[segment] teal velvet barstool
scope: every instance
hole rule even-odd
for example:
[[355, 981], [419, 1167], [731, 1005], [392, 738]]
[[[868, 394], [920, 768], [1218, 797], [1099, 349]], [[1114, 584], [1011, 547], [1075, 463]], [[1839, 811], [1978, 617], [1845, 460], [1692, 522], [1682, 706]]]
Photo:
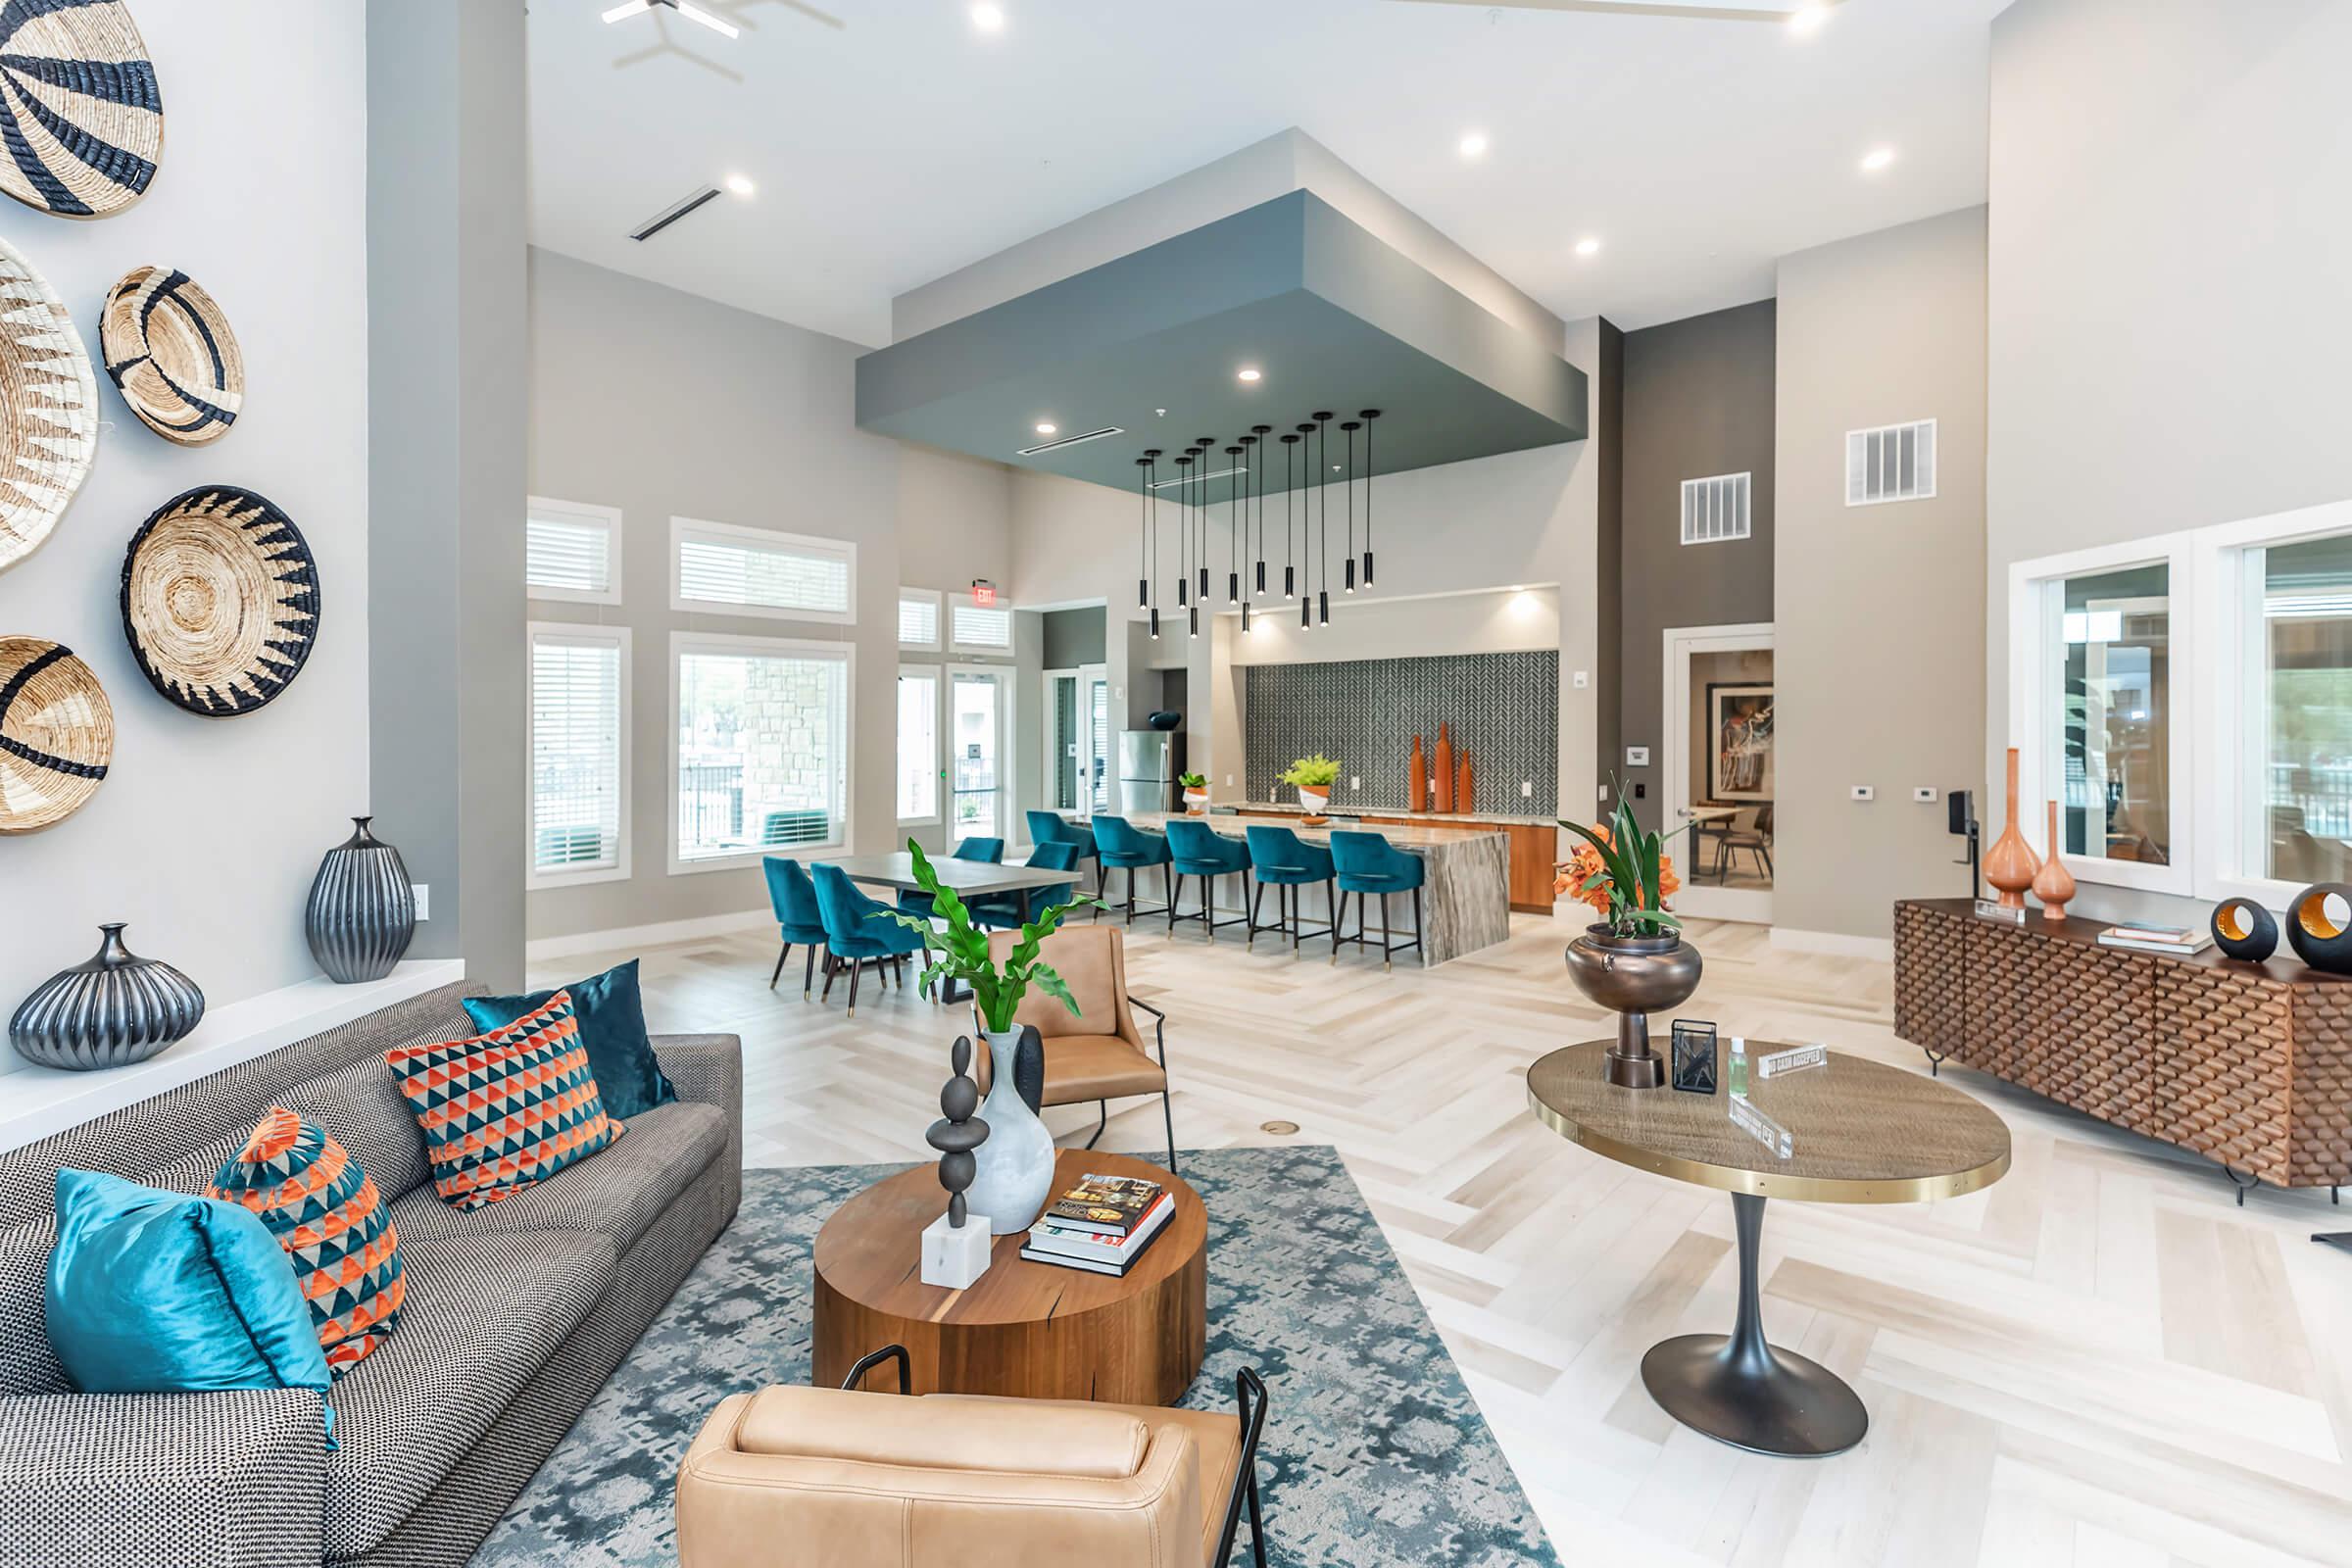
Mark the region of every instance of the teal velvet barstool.
[[1163, 867], [1163, 901], [1172, 890], [1172, 877], [1165, 869], [1172, 861], [1168, 842], [1161, 836], [1138, 831], [1122, 816], [1099, 815], [1094, 818], [1095, 839], [1105, 883], [1108, 869], [1125, 869], [1130, 873], [1124, 909], [1130, 927], [1136, 914], [1136, 881], [1141, 869], [1154, 866]]
[[[1172, 817], [1165, 825], [1175, 882], [1167, 908], [1169, 931], [1181, 919], [1200, 919], [1204, 926], [1204, 940], [1212, 941], [1215, 928], [1249, 920], [1247, 912], [1221, 922], [1215, 918], [1213, 902], [1216, 878], [1227, 875], [1246, 877], [1251, 865], [1248, 847], [1215, 833], [1204, 820]], [[1178, 914], [1184, 879], [1188, 876], [1201, 879], [1200, 906], [1198, 914]]]
[[1097, 885], [1095, 890], [1098, 897], [1102, 891], [1105, 872], [1100, 858], [1094, 833], [1089, 827], [1068, 821], [1054, 810], [1031, 809], [1025, 812], [1032, 844], [1041, 846], [1050, 843], [1070, 843], [1076, 850], [1074, 868], [1090, 859], [1096, 861]]
[[[1002, 863], [1004, 842], [1001, 837], [970, 837], [959, 842], [952, 853], [951, 858], [987, 863]], [[936, 916], [935, 902], [931, 895], [915, 890], [902, 890], [897, 896], [897, 906], [900, 912], [929, 918]]]
[[[1335, 868], [1333, 854], [1323, 847], [1306, 844], [1288, 826], [1250, 824], [1246, 829], [1247, 847], [1256, 887], [1250, 899], [1250, 943], [1252, 947], [1256, 930], [1263, 928], [1290, 932], [1296, 957], [1301, 939], [1298, 889], [1321, 882], [1326, 888], [1327, 913], [1336, 914]], [[1277, 889], [1278, 917], [1274, 927], [1259, 926], [1256, 916], [1265, 887], [1270, 885]], [[1324, 934], [1336, 935], [1336, 923], [1328, 918]]]
[[772, 907], [779, 925], [783, 948], [771, 976], [770, 989], [774, 988], [794, 943], [807, 948], [804, 992], [805, 1001], [812, 992], [816, 952], [828, 940], [815, 889], [806, 869], [797, 860], [769, 856], [761, 860]]
[[[1332, 962], [1336, 963], [1340, 945], [1348, 940], [1366, 947], [1364, 898], [1376, 894], [1382, 904], [1384, 969], [1390, 967], [1394, 952], [1421, 946], [1422, 910], [1421, 891], [1427, 870], [1421, 858], [1394, 849], [1382, 834], [1365, 831], [1334, 831], [1330, 840], [1341, 903], [1334, 911]], [[1405, 944], [1393, 944], [1389, 901], [1393, 894], [1410, 892], [1414, 917], [1414, 938]], [[1357, 900], [1358, 932], [1352, 939], [1342, 935], [1347, 897], [1352, 893]]]
[[[1073, 896], [1075, 883], [1062, 883], [1030, 890], [1025, 901], [1020, 893], [983, 895], [966, 905], [975, 923], [991, 928], [1018, 930], [1026, 919], [1035, 919], [1038, 913], [1051, 906], [1067, 904]], [[1075, 871], [1078, 859], [1078, 846], [1063, 840], [1035, 844], [1026, 863], [1033, 870]]]

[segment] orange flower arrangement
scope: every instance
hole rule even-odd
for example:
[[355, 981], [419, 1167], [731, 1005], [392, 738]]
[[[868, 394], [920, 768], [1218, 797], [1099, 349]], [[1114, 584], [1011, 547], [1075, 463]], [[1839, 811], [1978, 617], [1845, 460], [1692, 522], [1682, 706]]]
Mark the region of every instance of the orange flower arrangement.
[[[1579, 843], [1568, 859], [1555, 864], [1554, 898], [1566, 893], [1593, 908], [1604, 919], [1611, 918], [1620, 900], [1610, 877], [1611, 868], [1595, 843]], [[1681, 888], [1671, 858], [1661, 854], [1658, 863], [1658, 890], [1659, 907]], [[1590, 830], [1605, 847], [1614, 845], [1610, 828], [1603, 823]]]

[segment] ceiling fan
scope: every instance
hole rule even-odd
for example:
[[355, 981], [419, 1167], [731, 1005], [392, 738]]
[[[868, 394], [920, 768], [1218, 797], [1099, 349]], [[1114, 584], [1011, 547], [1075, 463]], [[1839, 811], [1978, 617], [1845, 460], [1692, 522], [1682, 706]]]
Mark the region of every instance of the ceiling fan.
[[602, 14], [602, 20], [610, 24], [662, 8], [666, 8], [687, 19], [697, 22], [730, 39], [739, 38], [741, 29], [735, 24], [719, 17], [689, 0], [626, 0]]

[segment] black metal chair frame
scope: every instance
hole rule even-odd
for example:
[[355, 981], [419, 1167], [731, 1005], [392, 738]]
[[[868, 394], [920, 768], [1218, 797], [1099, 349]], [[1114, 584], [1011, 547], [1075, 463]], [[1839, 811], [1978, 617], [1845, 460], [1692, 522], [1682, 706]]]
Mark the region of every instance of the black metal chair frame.
[[[1379, 895], [1382, 911], [1382, 950], [1385, 969], [1392, 966], [1394, 954], [1422, 948], [1423, 912], [1420, 885], [1410, 889], [1415, 926], [1413, 938], [1409, 942], [1394, 943], [1389, 900], [1395, 895], [1385, 892]], [[1370, 947], [1366, 930], [1365, 893], [1356, 893], [1357, 933], [1351, 937], [1345, 934], [1344, 927], [1348, 892], [1341, 891], [1334, 918], [1335, 930], [1331, 961], [1336, 964], [1342, 946], [1351, 943], [1361, 948]]]
[[[1261, 1378], [1253, 1369], [1240, 1369], [1235, 1376], [1237, 1416], [1242, 1428], [1241, 1453], [1225, 1503], [1218, 1546], [1210, 1568], [1222, 1568], [1230, 1562], [1241, 1516], [1246, 1505], [1250, 1523], [1254, 1568], [1265, 1568], [1264, 1529], [1255, 1463], [1267, 1413], [1267, 1393]], [[854, 1365], [842, 1384], [843, 1391], [856, 1392], [867, 1371], [887, 1360], [897, 1362], [902, 1396], [911, 1394], [910, 1356], [904, 1346], [893, 1343], [866, 1354]]]
[[[1163, 1102], [1163, 1118], [1168, 1144], [1168, 1169], [1173, 1173], [1180, 1173], [1178, 1169], [1172, 1122], [1171, 1086], [1168, 1080], [1165, 1056], [1164, 1026], [1166, 1015], [1161, 1009], [1131, 995], [1127, 1000], [1130, 1005], [1151, 1014], [1154, 1020], [1154, 1042], [1163, 1076], [1163, 1087], [1160, 1093]], [[1099, 1101], [1099, 1125], [1084, 1147], [1092, 1150], [1107, 1126], [1107, 1099]]]
[[[1097, 896], [1102, 897], [1106, 887], [1108, 870], [1123, 869], [1128, 872], [1129, 880], [1126, 899], [1122, 907], [1126, 925], [1131, 928], [1139, 911], [1146, 915], [1164, 912], [1171, 902], [1174, 885], [1172, 868], [1169, 862], [1157, 862], [1163, 874], [1163, 904], [1159, 906], [1143, 906], [1140, 910], [1136, 902], [1138, 877], [1141, 870], [1149, 867], [1127, 866], [1113, 866], [1099, 860], [1102, 872]], [[1113, 904], [1105, 898], [1105, 905]]]
[[[1247, 911], [1222, 919], [1215, 918], [1213, 899], [1215, 880], [1222, 875], [1234, 875], [1247, 881], [1250, 869], [1246, 865], [1212, 874], [1174, 873], [1173, 890], [1167, 906], [1168, 930], [1172, 935], [1178, 922], [1198, 920], [1204, 924], [1204, 940], [1213, 941], [1215, 930], [1236, 924], [1249, 923], [1252, 916]], [[1188, 879], [1200, 881], [1201, 888], [1200, 908], [1192, 913], [1179, 913], [1184, 884]]]
[[[1295, 957], [1299, 955], [1303, 938], [1334, 936], [1338, 927], [1330, 916], [1322, 928], [1303, 929], [1299, 906], [1301, 893], [1312, 883], [1269, 882], [1258, 880], [1250, 899], [1248, 946], [1253, 949], [1255, 935], [1262, 930], [1291, 936]], [[1261, 924], [1257, 917], [1264, 890], [1270, 885], [1277, 890], [1277, 918], [1273, 924]], [[1323, 879], [1328, 912], [1337, 910], [1336, 879]]]

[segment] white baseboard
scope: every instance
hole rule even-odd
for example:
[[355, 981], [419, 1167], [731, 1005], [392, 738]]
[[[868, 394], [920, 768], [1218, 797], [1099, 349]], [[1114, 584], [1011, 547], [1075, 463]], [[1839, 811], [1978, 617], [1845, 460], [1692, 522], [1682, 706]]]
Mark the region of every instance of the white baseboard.
[[526, 942], [525, 956], [530, 961], [706, 938], [775, 925], [775, 917], [771, 909], [764, 907], [750, 910], [637, 926], [536, 939]]
[[1776, 925], [1771, 929], [1771, 946], [1786, 951], [1842, 956], [1871, 958], [1891, 963], [1893, 956], [1892, 939], [1797, 929]]

